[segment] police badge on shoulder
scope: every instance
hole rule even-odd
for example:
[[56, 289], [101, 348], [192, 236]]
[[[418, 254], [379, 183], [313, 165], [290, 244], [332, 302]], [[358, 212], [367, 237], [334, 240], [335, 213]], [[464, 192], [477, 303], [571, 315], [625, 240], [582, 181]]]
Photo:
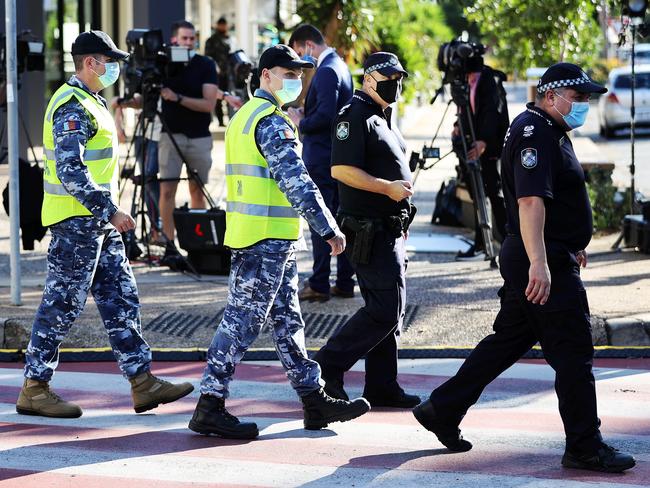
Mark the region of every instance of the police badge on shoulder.
[[349, 122], [340, 122], [337, 126], [336, 131], [336, 135], [337, 139], [342, 140], [346, 140], [349, 136]]
[[534, 148], [526, 148], [521, 151], [521, 163], [524, 168], [528, 169], [532, 169], [536, 167], [537, 163], [537, 150]]

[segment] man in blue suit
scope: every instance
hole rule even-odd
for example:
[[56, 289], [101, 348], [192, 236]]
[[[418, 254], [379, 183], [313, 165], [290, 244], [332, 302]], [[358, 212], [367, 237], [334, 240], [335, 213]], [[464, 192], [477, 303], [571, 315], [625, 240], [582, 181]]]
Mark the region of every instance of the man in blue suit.
[[[331, 141], [331, 126], [339, 111], [352, 97], [352, 77], [346, 65], [333, 48], [329, 47], [320, 31], [312, 25], [304, 24], [296, 28], [289, 41], [289, 45], [302, 57], [311, 60], [317, 68], [306, 95], [304, 109], [289, 109], [289, 115], [299, 129], [303, 145], [303, 159], [311, 177], [318, 187], [328, 207], [333, 214], [337, 213], [339, 202], [337, 185], [330, 173]], [[327, 301], [332, 296], [350, 298], [354, 296], [353, 269], [344, 253], [337, 256], [337, 274], [335, 286], [330, 287], [330, 246], [318, 235], [312, 232], [313, 261], [313, 273], [299, 293], [300, 300]]]

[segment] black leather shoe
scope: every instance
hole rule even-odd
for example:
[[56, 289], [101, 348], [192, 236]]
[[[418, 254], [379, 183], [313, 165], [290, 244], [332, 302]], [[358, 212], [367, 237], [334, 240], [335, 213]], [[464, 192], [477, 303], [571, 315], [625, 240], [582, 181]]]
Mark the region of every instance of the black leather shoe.
[[635, 466], [636, 462], [634, 457], [628, 454], [621, 453], [616, 449], [604, 443], [603, 443], [596, 453], [586, 454], [579, 454], [566, 450], [562, 459], [561, 463], [564, 467], [571, 468], [613, 473], [617, 473], [622, 472]]
[[255, 439], [259, 434], [258, 428], [255, 423], [245, 422], [240, 422], [238, 418], [232, 415], [226, 410], [224, 399], [210, 395], [201, 395], [192, 418], [189, 424], [189, 428], [195, 432], [206, 435], [215, 434], [227, 439]]
[[376, 392], [368, 390], [364, 390], [363, 397], [367, 399], [372, 407], [410, 408], [412, 409], [421, 403], [421, 399], [418, 395], [407, 394], [401, 387], [397, 390], [388, 392]]
[[420, 424], [428, 430], [434, 433], [440, 442], [450, 450], [456, 452], [465, 452], [471, 450], [473, 446], [469, 441], [463, 439], [457, 424], [452, 424], [445, 422], [438, 417], [435, 412], [431, 400], [427, 400], [413, 409], [413, 414]]
[[322, 376], [322, 378], [325, 383], [324, 390], [326, 394], [333, 398], [342, 400], [349, 401], [349, 397], [345, 391], [343, 386], [344, 384], [342, 380], [337, 379], [330, 377]]
[[358, 398], [351, 401], [347, 401], [333, 398], [326, 394], [322, 388], [309, 394], [301, 398], [303, 406], [304, 418], [304, 427], [308, 430], [318, 430], [326, 427], [330, 423], [340, 421], [348, 421], [358, 417], [369, 411], [371, 407], [367, 401], [363, 398]]
[[330, 294], [326, 293], [319, 292], [310, 287], [308, 281], [298, 293], [298, 297], [300, 301], [319, 302], [327, 302], [330, 298]]
[[341, 289], [336, 286], [332, 286], [330, 289], [330, 295], [333, 296], [341, 298], [354, 298], [355, 294], [354, 295], [354, 290], [350, 291], [345, 291]]

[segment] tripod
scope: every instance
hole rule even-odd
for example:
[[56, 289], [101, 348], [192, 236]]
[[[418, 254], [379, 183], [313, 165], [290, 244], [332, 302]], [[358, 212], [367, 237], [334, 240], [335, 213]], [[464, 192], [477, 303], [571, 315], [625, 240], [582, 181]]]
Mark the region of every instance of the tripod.
[[[134, 179], [136, 185], [132, 200], [132, 213], [136, 218], [140, 217], [140, 240], [146, 244], [148, 262], [151, 263], [147, 224], [147, 216], [149, 221], [150, 229], [156, 231], [161, 238], [166, 248], [173, 250], [183, 266], [169, 266], [174, 270], [188, 270], [196, 276], [200, 276], [192, 263], [180, 254], [173, 241], [167, 237], [161, 228], [156, 218], [152, 218], [146, 210], [148, 186], [153, 183], [163, 181], [170, 181], [193, 180], [200, 189], [210, 206], [216, 207], [215, 202], [207, 191], [203, 182], [196, 171], [188, 169], [188, 178], [175, 178], [161, 179], [154, 175], [148, 175], [145, 167], [146, 157], [148, 153], [148, 145], [151, 141], [154, 129], [154, 122], [157, 118], [168, 135], [175, 149], [182, 161], [186, 162], [186, 159], [168, 127], [163, 115], [157, 108], [158, 97], [154, 95], [149, 97], [145, 96], [149, 90], [144, 90], [143, 97], [143, 108], [136, 125], [135, 133], [138, 134], [138, 126], [142, 135], [142, 141], [140, 148], [139, 168], [140, 172], [139, 183]], [[129, 238], [135, 239], [134, 231]], [[133, 140], [129, 151], [133, 145]]]
[[469, 84], [464, 80], [454, 80], [451, 84], [451, 98], [458, 107], [457, 118], [460, 135], [462, 152], [459, 157], [468, 169], [469, 180], [479, 227], [483, 237], [486, 255], [486, 260], [490, 260], [490, 267], [497, 268], [496, 255], [492, 232], [491, 217], [487, 207], [484, 183], [481, 172], [480, 159], [469, 159], [468, 151], [474, 144], [476, 140], [471, 108]]
[[[635, 55], [636, 33], [637, 25], [634, 19], [631, 23], [631, 82], [632, 80], [631, 91], [630, 118], [630, 137], [631, 159], [629, 168], [630, 170], [630, 215], [634, 215], [637, 209], [635, 182], [635, 134], [636, 124], [635, 101], [636, 82]], [[616, 251], [620, 249], [621, 244], [625, 237], [625, 225], [622, 224], [621, 232], [610, 249]]]

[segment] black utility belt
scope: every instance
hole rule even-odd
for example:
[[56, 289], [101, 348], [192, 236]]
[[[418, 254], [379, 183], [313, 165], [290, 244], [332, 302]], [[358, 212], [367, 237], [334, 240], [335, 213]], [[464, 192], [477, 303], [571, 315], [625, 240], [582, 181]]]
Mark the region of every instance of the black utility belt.
[[343, 213], [339, 213], [337, 217], [337, 222], [348, 240], [348, 247], [347, 251], [348, 257], [353, 264], [368, 264], [372, 256], [372, 252], [374, 240], [377, 233], [383, 232], [396, 239], [404, 235], [408, 230], [410, 224], [415, 213], [414, 206], [412, 212], [405, 212], [398, 216], [389, 216], [381, 218], [367, 218], [350, 215]]

